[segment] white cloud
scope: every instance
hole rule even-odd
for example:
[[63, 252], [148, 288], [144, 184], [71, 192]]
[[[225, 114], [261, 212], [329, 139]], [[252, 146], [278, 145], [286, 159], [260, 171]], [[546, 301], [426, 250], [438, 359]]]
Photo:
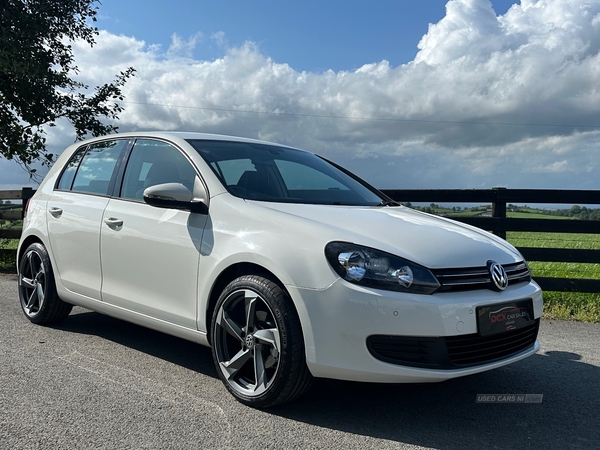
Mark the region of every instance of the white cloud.
[[227, 44], [227, 40], [223, 31], [218, 31], [220, 32], [216, 32], [211, 35], [211, 39], [217, 44], [217, 46], [221, 48], [226, 46]]
[[541, 167], [533, 168], [533, 172], [552, 173], [570, 171], [567, 160], [564, 160], [559, 162], [558, 161], [548, 165]]
[[203, 35], [200, 31], [189, 38], [185, 39], [181, 37], [176, 33], [172, 34], [171, 39], [171, 44], [168, 49], [166, 54], [167, 58], [171, 58], [175, 59], [181, 57], [188, 59], [192, 57], [193, 52], [197, 45], [203, 38]]
[[[387, 61], [369, 62], [354, 71], [298, 72], [285, 63], [271, 60], [252, 42], [229, 48], [222, 32], [204, 41], [201, 33], [186, 39], [175, 35], [167, 51], [131, 37], [117, 36], [102, 30], [93, 49], [83, 44], [74, 45], [81, 80], [92, 85], [103, 83], [128, 66], [136, 67], [138, 74], [125, 85], [126, 109], [121, 115], [120, 130], [141, 129], [193, 130], [256, 137], [309, 149], [339, 161], [381, 187], [494, 187], [600, 188], [600, 183], [593, 174], [600, 172], [598, 144], [600, 119], [600, 0], [523, 0], [498, 17], [488, 0], [450, 0], [445, 18], [430, 27], [421, 40], [415, 61], [393, 68]], [[210, 61], [192, 60], [194, 48], [212, 43], [225, 46], [223, 57]]]

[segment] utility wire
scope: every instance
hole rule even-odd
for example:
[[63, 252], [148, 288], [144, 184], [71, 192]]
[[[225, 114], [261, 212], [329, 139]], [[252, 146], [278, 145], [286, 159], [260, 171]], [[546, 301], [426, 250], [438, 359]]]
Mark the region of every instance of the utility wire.
[[450, 124], [467, 125], [488, 125], [511, 126], [546, 127], [583, 128], [596, 129], [600, 129], [600, 125], [555, 124], [531, 123], [501, 122], [465, 121], [436, 120], [414, 119], [384, 118], [326, 115], [299, 113], [278, 112], [250, 110], [243, 110], [226, 108], [208, 107], [203, 107], [184, 105], [177, 105], [147, 102], [123, 101], [118, 103], [176, 108], [212, 111], [248, 114], [301, 117], [334, 119], [339, 120], [351, 120], [408, 123]]

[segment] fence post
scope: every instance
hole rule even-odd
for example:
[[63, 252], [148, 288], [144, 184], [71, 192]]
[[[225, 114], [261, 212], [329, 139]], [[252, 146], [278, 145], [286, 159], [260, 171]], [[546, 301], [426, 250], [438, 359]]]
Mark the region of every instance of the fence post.
[[[506, 187], [493, 187], [493, 191], [495, 191], [495, 200], [492, 204], [492, 217], [500, 219], [506, 219], [506, 201], [500, 200], [500, 195], [502, 190], [506, 190]], [[506, 239], [506, 230], [504, 226], [504, 220], [499, 220], [503, 225], [503, 229], [495, 231], [494, 230], [494, 234], [502, 238], [502, 239]]]
[[35, 191], [30, 187], [23, 187], [22, 190], [22, 213], [21, 218], [23, 219], [24, 218], [25, 210], [27, 202], [33, 195]]

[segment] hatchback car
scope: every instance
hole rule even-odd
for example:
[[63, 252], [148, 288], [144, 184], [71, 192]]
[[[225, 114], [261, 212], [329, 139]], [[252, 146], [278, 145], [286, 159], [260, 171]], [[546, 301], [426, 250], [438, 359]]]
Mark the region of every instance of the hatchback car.
[[321, 157], [293, 148], [250, 139], [206, 134], [153, 132], [119, 134], [76, 143], [64, 151], [28, 204], [18, 254], [20, 304], [29, 321], [43, 325], [66, 319], [74, 304], [211, 347], [218, 374], [233, 396], [249, 406], [266, 407], [290, 401], [306, 391], [315, 377], [372, 382], [436, 382], [497, 368], [534, 354], [539, 348], [537, 336], [543, 301], [541, 293], [519, 251], [503, 240], [479, 229], [402, 207], [353, 174]]

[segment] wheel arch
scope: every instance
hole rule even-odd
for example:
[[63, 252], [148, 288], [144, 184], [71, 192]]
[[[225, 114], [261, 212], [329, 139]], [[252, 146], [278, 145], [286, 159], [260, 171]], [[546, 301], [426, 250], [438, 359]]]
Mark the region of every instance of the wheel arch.
[[17, 270], [19, 270], [21, 259], [23, 255], [29, 246], [34, 243], [39, 243], [45, 247], [47, 247], [41, 238], [37, 235], [31, 234], [25, 238], [21, 241], [17, 255], [16, 264]]
[[211, 288], [205, 313], [205, 321], [207, 333], [207, 339], [211, 344], [211, 338], [212, 316], [218, 299], [221, 293], [229, 283], [239, 277], [246, 275], [254, 275], [261, 276], [271, 281], [276, 284], [288, 295], [297, 314], [298, 310], [289, 292], [282, 281], [272, 272], [259, 264], [248, 262], [239, 262], [229, 266], [221, 272], [214, 282]]

